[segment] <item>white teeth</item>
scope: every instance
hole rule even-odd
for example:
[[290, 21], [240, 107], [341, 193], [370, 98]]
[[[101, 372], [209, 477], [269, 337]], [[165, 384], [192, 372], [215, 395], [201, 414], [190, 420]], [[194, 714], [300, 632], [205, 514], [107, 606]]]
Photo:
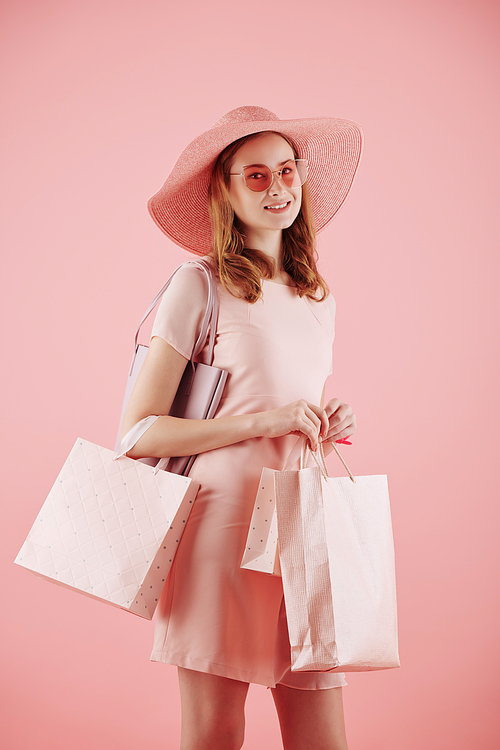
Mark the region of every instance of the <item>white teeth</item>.
[[271, 210], [275, 210], [283, 208], [287, 206], [287, 203], [283, 203], [285, 204], [270, 206], [266, 206], [266, 209]]

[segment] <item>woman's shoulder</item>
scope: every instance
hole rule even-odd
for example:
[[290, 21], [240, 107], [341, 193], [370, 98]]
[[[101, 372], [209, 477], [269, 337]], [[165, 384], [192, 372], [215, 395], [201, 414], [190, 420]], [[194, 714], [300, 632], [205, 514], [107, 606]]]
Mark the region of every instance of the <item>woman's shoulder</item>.
[[196, 279], [202, 279], [207, 277], [207, 273], [217, 276], [217, 275], [214, 263], [210, 256], [202, 256], [198, 258], [188, 258], [172, 273], [172, 283], [176, 278], [180, 279], [185, 283], [189, 281], [196, 283]]
[[333, 318], [335, 317], [336, 309], [336, 303], [334, 298], [329, 291], [324, 299], [320, 299], [312, 297], [305, 296], [305, 299], [309, 302], [311, 306], [326, 309]]
[[328, 310], [333, 320], [335, 319], [336, 309], [336, 303], [334, 298], [330, 292], [329, 292], [323, 303]]
[[336, 308], [335, 301], [330, 292], [324, 300], [319, 300], [306, 297], [305, 298], [311, 311], [317, 320], [327, 333], [333, 340], [335, 329], [335, 316]]
[[167, 292], [163, 298], [177, 299], [180, 297], [189, 299], [192, 303], [197, 304], [206, 305], [209, 288], [209, 282], [206, 269], [205, 271], [203, 266], [214, 269], [207, 255], [199, 259], [189, 259], [180, 265], [172, 274]]

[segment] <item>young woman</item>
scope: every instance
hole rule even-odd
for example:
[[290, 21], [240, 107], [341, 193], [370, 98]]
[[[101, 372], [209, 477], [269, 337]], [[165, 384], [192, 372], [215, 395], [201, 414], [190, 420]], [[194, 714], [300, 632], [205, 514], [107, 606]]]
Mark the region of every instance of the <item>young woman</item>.
[[212, 421], [182, 420], [167, 415], [200, 329], [208, 295], [203, 271], [187, 264], [178, 272], [162, 300], [153, 329], [150, 348], [124, 418], [122, 435], [148, 414], [161, 415], [129, 453], [132, 457], [199, 454], [189, 475], [202, 484], [157, 609], [153, 660], [178, 665], [182, 710], [182, 750], [235, 750], [243, 744], [245, 698], [251, 681], [271, 687], [276, 706], [285, 750], [346, 750], [342, 703], [343, 675], [330, 673], [292, 673], [281, 578], [239, 568], [262, 468], [282, 469], [299, 439], [307, 438], [314, 451], [320, 442], [345, 441], [356, 429], [352, 408], [336, 398], [323, 405], [324, 382], [331, 371], [331, 350], [334, 334], [334, 302], [315, 265], [314, 233], [331, 220], [349, 193], [361, 153], [361, 130], [354, 122], [326, 118], [283, 122], [265, 108], [243, 107], [229, 113], [186, 148], [162, 189], [150, 201], [150, 213], [163, 231], [179, 245], [210, 260], [217, 272], [220, 307], [213, 364], [230, 373], [217, 415]]

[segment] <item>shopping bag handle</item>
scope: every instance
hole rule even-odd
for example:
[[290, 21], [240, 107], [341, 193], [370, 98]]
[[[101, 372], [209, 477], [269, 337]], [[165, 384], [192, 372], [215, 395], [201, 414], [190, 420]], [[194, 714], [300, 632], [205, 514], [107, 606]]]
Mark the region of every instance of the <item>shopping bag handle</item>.
[[[324, 444], [320, 443], [317, 451], [311, 451], [308, 440], [305, 440], [303, 450], [301, 456], [301, 461], [300, 468], [304, 468], [306, 460], [307, 452], [309, 450], [313, 458], [320, 470], [324, 478], [326, 479], [330, 478], [324, 454], [323, 445]], [[352, 482], [355, 483], [356, 481], [334, 442], [332, 440], [331, 444], [337, 455], [347, 472]], [[319, 453], [319, 459], [317, 458]]]
[[[144, 418], [134, 425], [126, 434], [122, 440], [114, 458], [116, 460], [123, 456], [134, 447], [134, 446], [154, 422], [158, 419], [160, 415], [151, 415]], [[154, 468], [153, 473], [156, 475], [160, 470], [164, 470], [168, 464], [169, 458], [160, 458]]]
[[[351, 480], [354, 484], [356, 481], [339, 451], [334, 441], [331, 442], [332, 446], [341, 462], [348, 473]], [[320, 450], [323, 462], [326, 468], [326, 464], [322, 445], [320, 445]]]
[[149, 428], [159, 417], [159, 415], [150, 415], [137, 422], [126, 434], [123, 438], [113, 460], [116, 460], [123, 456], [134, 447], [134, 446]]

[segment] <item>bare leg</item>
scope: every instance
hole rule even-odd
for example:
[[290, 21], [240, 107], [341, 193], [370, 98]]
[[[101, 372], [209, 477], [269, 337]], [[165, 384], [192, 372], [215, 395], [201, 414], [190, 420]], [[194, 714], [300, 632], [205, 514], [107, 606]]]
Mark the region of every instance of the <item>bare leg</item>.
[[342, 688], [336, 688], [321, 690], [302, 690], [278, 685], [272, 691], [279, 719], [284, 750], [348, 750], [344, 721], [342, 697]]
[[244, 707], [249, 685], [244, 682], [182, 668], [178, 668], [182, 713], [181, 740], [181, 750], [238, 750], [243, 746], [245, 724]]

